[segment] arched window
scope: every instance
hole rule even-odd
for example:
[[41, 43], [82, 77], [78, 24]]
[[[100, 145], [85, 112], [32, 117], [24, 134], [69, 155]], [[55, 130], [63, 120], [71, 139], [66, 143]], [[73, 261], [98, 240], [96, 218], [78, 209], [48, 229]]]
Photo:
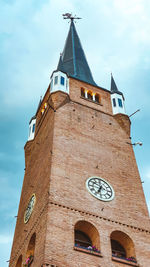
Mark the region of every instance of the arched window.
[[93, 100], [92, 92], [90, 91], [88, 91], [87, 96], [89, 100]]
[[124, 248], [118, 241], [111, 239], [111, 245], [112, 251], [112, 255], [120, 257], [122, 257], [126, 258], [126, 252]]
[[77, 247], [81, 247], [87, 249], [89, 249], [95, 251], [100, 252], [100, 241], [99, 234], [95, 226], [90, 223], [86, 221], [78, 221], [75, 226], [74, 233], [74, 238], [75, 246]]
[[22, 267], [22, 255], [20, 255], [17, 262], [15, 267]]
[[25, 264], [29, 264], [26, 266], [30, 266], [30, 265], [32, 262], [34, 258], [35, 245], [36, 239], [36, 234], [34, 233], [31, 237], [30, 241], [29, 242], [27, 251], [26, 255], [26, 259]]
[[81, 88], [81, 96], [84, 97], [85, 97], [85, 89], [83, 88]]
[[96, 93], [95, 96], [95, 101], [96, 103], [100, 103], [100, 98], [99, 94]]
[[111, 241], [112, 256], [115, 257], [124, 259], [130, 261], [136, 262], [136, 259], [134, 245], [132, 240], [128, 235], [123, 232], [119, 231], [115, 231], [113, 232], [112, 232], [110, 237]]
[[92, 242], [90, 238], [88, 237], [89, 236], [84, 233], [84, 232], [77, 230], [75, 230], [75, 244], [78, 246], [88, 247], [91, 246], [92, 248]]

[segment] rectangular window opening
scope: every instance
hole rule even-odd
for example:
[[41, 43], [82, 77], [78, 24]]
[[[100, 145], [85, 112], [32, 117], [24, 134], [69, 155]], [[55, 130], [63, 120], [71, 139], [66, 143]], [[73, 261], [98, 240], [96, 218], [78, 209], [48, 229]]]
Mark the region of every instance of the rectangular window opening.
[[58, 76], [55, 76], [54, 80], [54, 84], [57, 84], [58, 82]]
[[35, 131], [35, 124], [33, 124], [32, 131], [33, 134]]
[[65, 84], [65, 78], [61, 76], [60, 82], [62, 86], [63, 85]]
[[112, 99], [113, 103], [113, 106], [116, 107], [116, 102], [115, 98]]
[[118, 103], [119, 107], [123, 107], [122, 100], [118, 98]]
[[81, 96], [84, 97], [85, 97], [85, 91], [82, 87], [81, 89]]

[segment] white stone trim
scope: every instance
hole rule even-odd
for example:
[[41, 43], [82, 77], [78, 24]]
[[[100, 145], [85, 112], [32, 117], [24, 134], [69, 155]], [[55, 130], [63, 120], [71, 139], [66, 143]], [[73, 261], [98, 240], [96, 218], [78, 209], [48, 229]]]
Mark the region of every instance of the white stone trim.
[[[35, 131], [36, 119], [32, 119], [29, 125], [29, 132], [28, 141], [33, 140], [35, 135]], [[34, 130], [34, 131], [33, 132], [33, 130]]]
[[[56, 71], [58, 72], [54, 72], [51, 78], [51, 82], [50, 93], [56, 92], [57, 91], [61, 91], [66, 93], [69, 94], [69, 80], [66, 74], [60, 71]], [[61, 77], [65, 78], [64, 79], [64, 84], [65, 85], [61, 84]], [[58, 77], [58, 81], [57, 84], [54, 84], [55, 78]]]
[[[111, 96], [112, 110], [114, 115], [119, 113], [124, 114], [126, 114], [125, 106], [123, 96], [119, 94], [115, 93], [111, 94]], [[118, 100], [119, 98], [122, 102], [122, 107], [119, 106]], [[116, 102], [116, 106], [113, 105], [113, 100], [114, 98]]]

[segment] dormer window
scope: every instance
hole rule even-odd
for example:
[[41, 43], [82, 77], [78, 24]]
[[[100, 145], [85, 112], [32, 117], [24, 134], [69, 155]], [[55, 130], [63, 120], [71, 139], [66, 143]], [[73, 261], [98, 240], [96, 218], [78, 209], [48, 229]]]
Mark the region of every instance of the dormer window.
[[58, 82], [58, 76], [55, 76], [54, 80], [54, 84], [55, 86]]
[[112, 100], [113, 102], [113, 106], [116, 107], [116, 99], [114, 98]]
[[35, 139], [34, 138], [35, 133], [36, 121], [36, 117], [35, 116], [31, 118], [29, 125], [29, 132], [28, 141]]
[[119, 97], [118, 99], [118, 103], [119, 107], [123, 107], [122, 101]]
[[62, 86], [63, 85], [65, 84], [65, 78], [61, 76], [60, 78], [60, 82]]
[[32, 133], [36, 132], [35, 131], [35, 122], [32, 127]]
[[58, 72], [54, 72], [52, 75], [51, 80], [51, 84], [53, 80], [53, 86], [50, 87], [50, 93], [56, 92], [57, 91], [61, 91], [65, 93], [69, 94], [69, 84], [67, 74], [64, 73], [60, 71], [56, 71]]

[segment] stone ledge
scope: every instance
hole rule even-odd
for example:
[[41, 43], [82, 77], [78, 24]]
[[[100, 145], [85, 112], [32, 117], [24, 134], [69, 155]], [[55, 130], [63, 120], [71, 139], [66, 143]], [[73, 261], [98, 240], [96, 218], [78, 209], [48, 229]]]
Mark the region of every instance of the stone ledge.
[[90, 102], [98, 105], [103, 106], [102, 104], [87, 98], [82, 96], [80, 96], [80, 98]]
[[81, 210], [71, 207], [67, 206], [54, 202], [50, 200], [49, 203], [50, 204], [60, 207], [65, 208], [63, 209], [68, 209], [74, 211], [76, 211], [82, 214], [83, 215], [89, 215], [103, 220], [111, 222], [117, 224], [124, 226], [129, 227], [142, 232], [146, 232], [146, 233], [150, 234], [150, 230], [147, 230], [142, 228], [136, 227], [138, 226], [128, 225], [128, 224], [113, 220], [112, 219], [100, 216], [93, 213], [89, 213], [88, 211]]
[[90, 250], [85, 249], [78, 247], [76, 247], [74, 245], [74, 250], [79, 251], [84, 253], [89, 254], [100, 257], [102, 257], [102, 254], [101, 253]]
[[115, 257], [112, 257], [112, 260], [118, 262], [131, 266], [139, 266], [137, 263], [123, 259]]

